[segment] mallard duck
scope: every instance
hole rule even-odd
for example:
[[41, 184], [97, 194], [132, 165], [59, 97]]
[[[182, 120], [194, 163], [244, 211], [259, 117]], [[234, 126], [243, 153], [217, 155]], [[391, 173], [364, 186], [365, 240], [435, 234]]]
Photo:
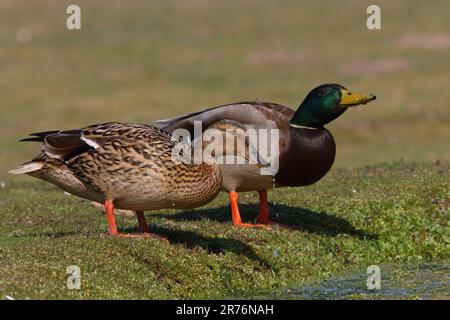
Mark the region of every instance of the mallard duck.
[[[14, 174], [25, 174], [52, 183], [65, 191], [85, 199], [104, 204], [108, 225], [108, 231], [110, 235], [127, 237], [146, 236], [150, 235], [143, 211], [167, 208], [176, 208], [181, 209], [198, 207], [212, 200], [220, 190], [221, 180], [221, 173], [216, 163], [185, 164], [172, 161], [172, 151], [175, 144], [170, 134], [154, 126], [111, 122], [89, 126], [81, 129], [58, 131], [51, 131], [35, 133], [21, 141], [34, 141], [42, 143], [42, 150], [34, 159], [9, 171]], [[132, 210], [136, 211], [141, 234], [119, 234], [114, 215], [114, 208]]]
[[[243, 102], [228, 104], [189, 114], [165, 120], [155, 121], [165, 130], [171, 132], [182, 127], [193, 133], [194, 122], [201, 121], [203, 129], [207, 129], [215, 123], [226, 119], [234, 121], [247, 128], [266, 129], [279, 129], [279, 170], [273, 175], [261, 175], [258, 164], [236, 165], [220, 165], [223, 178], [222, 183], [222, 190], [228, 192], [231, 206], [232, 219], [235, 226], [242, 227], [258, 227], [267, 228], [270, 224], [267, 197], [267, 188], [280, 187], [308, 186], [320, 180], [331, 168], [335, 158], [336, 148], [333, 136], [324, 126], [340, 116], [351, 107], [367, 103], [376, 99], [376, 95], [351, 92], [341, 85], [337, 84], [323, 84], [311, 90], [296, 111], [280, 104], [264, 102]], [[260, 211], [256, 219], [256, 224], [242, 223], [238, 205], [238, 192], [257, 191], [259, 195]]]

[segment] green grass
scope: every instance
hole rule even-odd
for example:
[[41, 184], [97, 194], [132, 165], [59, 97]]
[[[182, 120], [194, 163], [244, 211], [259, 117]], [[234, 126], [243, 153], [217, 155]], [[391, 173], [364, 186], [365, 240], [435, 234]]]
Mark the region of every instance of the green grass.
[[[373, 264], [413, 264], [425, 262], [450, 261], [448, 163], [426, 164], [401, 163], [365, 167], [357, 170], [336, 170], [314, 186], [306, 188], [288, 188], [271, 191], [269, 195], [273, 220], [291, 227], [287, 228], [276, 226], [270, 231], [233, 228], [230, 222], [230, 215], [225, 193], [206, 206], [192, 211], [177, 211], [169, 210], [146, 214], [152, 231], [168, 238], [169, 242], [153, 239], [121, 239], [106, 237], [106, 219], [85, 201], [71, 196], [43, 183], [13, 183], [0, 190], [2, 223], [0, 227], [1, 259], [0, 294], [20, 298], [130, 298], [134, 299], [183, 298], [238, 298], [277, 292], [313, 280], [322, 279], [356, 267], [366, 267]], [[82, 290], [67, 290], [65, 268], [70, 265], [79, 265], [82, 273]], [[255, 195], [248, 193], [241, 196], [241, 209], [245, 212], [244, 219], [251, 221], [257, 209]], [[118, 217], [118, 223], [122, 230], [134, 231], [137, 222], [132, 218]]]
[[[425, 2], [421, 0], [377, 1], [382, 11], [382, 31], [371, 31], [366, 28], [366, 9], [372, 0], [351, 0], [334, 3], [324, 0], [299, 1], [241, 0], [219, 1], [202, 0], [134, 1], [130, 2], [79, 0], [82, 12], [82, 31], [69, 31], [65, 28], [66, 8], [73, 0], [43, 0], [38, 2], [2, 0], [0, 4], [0, 182], [6, 182], [6, 187], [0, 190], [0, 294], [21, 298], [218, 298], [260, 295], [328, 277], [349, 269], [380, 263], [396, 264], [449, 261], [449, 222], [448, 144], [450, 140], [448, 86], [450, 80], [448, 0]], [[328, 126], [337, 143], [337, 160], [331, 172], [319, 183], [311, 187], [270, 191], [274, 220], [291, 225], [293, 230], [275, 227], [271, 233], [258, 230], [237, 230], [230, 225], [226, 194], [222, 194], [207, 206], [190, 212], [166, 211], [148, 215], [152, 230], [168, 237], [171, 241], [111, 239], [105, 236], [106, 228], [104, 217], [82, 200], [65, 195], [53, 187], [27, 178], [8, 175], [7, 170], [31, 158], [39, 150], [36, 144], [17, 143], [18, 139], [31, 132], [62, 128], [73, 128], [104, 121], [117, 120], [143, 123], [230, 102], [253, 99], [276, 102], [296, 108], [311, 88], [325, 82], [338, 82], [353, 90], [373, 92], [379, 98], [371, 104], [348, 112]], [[66, 290], [66, 266], [78, 264], [82, 271], [82, 291]], [[246, 219], [251, 220], [257, 208], [255, 194], [241, 194], [242, 206]], [[135, 219], [119, 218], [121, 228], [135, 227]]]

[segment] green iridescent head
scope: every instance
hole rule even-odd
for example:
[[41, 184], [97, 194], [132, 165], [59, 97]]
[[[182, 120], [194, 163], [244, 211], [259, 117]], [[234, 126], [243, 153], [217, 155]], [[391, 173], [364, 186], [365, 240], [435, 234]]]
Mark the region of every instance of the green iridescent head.
[[348, 108], [367, 103], [376, 99], [376, 96], [372, 94], [360, 93], [353, 93], [349, 91], [344, 87], [338, 84], [323, 84], [313, 89], [306, 97], [299, 107], [294, 116], [288, 123], [293, 126], [316, 128], [321, 128], [326, 124], [332, 121], [345, 112]]

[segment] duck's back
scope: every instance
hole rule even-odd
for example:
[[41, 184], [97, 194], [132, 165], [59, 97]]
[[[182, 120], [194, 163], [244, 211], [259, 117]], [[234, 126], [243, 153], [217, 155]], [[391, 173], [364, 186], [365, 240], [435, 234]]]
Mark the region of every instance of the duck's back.
[[278, 128], [284, 130], [288, 125], [288, 121], [294, 116], [295, 111], [285, 106], [278, 104], [269, 102], [249, 101], [244, 101], [215, 107], [200, 111], [168, 119], [156, 121], [155, 123], [161, 126], [165, 131], [172, 132], [176, 129], [182, 128], [187, 130], [194, 134], [194, 123], [200, 121], [203, 131], [218, 121], [227, 120], [235, 121], [245, 126], [256, 128]]

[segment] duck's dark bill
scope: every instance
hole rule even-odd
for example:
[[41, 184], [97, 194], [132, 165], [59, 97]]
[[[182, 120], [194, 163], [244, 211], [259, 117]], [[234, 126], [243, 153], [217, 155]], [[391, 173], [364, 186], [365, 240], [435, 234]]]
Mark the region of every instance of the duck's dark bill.
[[359, 93], [351, 92], [345, 89], [341, 89], [341, 99], [339, 105], [343, 107], [351, 107], [363, 104], [365, 104], [376, 99], [376, 96], [372, 94], [364, 93]]

